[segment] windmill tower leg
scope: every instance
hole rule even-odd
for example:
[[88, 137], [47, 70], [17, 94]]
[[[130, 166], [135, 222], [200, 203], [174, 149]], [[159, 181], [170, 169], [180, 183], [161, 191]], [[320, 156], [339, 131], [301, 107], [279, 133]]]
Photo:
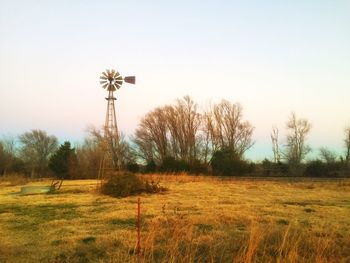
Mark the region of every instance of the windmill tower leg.
[[114, 103], [116, 99], [113, 95], [113, 91], [110, 89], [107, 99], [106, 97], [107, 103], [107, 107], [105, 123], [104, 128], [104, 149], [102, 165], [101, 177], [104, 178], [107, 173], [111, 173], [114, 171], [120, 170], [121, 166], [120, 159], [119, 138], [119, 134], [117, 125], [115, 107], [115, 103]]

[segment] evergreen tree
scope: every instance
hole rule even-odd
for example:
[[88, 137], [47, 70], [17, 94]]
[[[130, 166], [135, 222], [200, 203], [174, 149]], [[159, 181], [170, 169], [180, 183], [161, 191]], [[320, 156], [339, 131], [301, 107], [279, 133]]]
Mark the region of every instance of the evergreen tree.
[[50, 159], [49, 166], [49, 167], [55, 174], [58, 178], [63, 179], [68, 179], [72, 177], [71, 174], [71, 170], [72, 166], [76, 163], [77, 158], [76, 157], [75, 149], [70, 147], [71, 146], [70, 142], [66, 141], [65, 140], [64, 144], [60, 145], [59, 149], [54, 153]]

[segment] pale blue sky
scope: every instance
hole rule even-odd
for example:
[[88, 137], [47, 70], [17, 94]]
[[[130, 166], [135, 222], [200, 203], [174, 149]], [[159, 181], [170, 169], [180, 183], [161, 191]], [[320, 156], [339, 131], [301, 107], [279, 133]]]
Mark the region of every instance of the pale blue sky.
[[216, 102], [223, 98], [243, 104], [245, 118], [255, 126], [254, 139], [256, 143], [247, 156], [256, 160], [271, 156], [270, 130], [273, 124], [280, 127], [282, 142], [285, 134], [285, 124], [291, 112], [295, 111], [298, 116], [308, 118], [313, 126], [308, 141], [316, 152], [319, 147], [326, 146], [341, 153], [344, 127], [350, 124], [350, 4], [348, 0], [330, 1], [133, 1], [0, 1], [0, 134], [11, 134], [16, 135], [34, 128], [39, 128], [56, 135], [62, 140], [78, 141], [83, 139], [87, 125], [101, 126], [104, 121], [106, 102], [104, 98], [105, 92], [99, 85], [99, 73], [107, 68], [115, 68], [125, 75], [137, 75], [137, 85], [124, 85], [118, 93], [117, 107], [119, 129], [127, 134], [132, 134], [142, 116], [154, 107], [174, 102], [176, 98], [189, 95], [203, 107], [210, 102]]

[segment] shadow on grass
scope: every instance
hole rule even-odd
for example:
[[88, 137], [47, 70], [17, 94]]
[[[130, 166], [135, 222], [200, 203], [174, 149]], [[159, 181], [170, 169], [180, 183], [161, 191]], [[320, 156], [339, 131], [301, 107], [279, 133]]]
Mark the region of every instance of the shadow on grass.
[[31, 205], [8, 205], [0, 204], [0, 214], [5, 213], [10, 213], [16, 215], [16, 220], [11, 219], [7, 221], [8, 226], [13, 230], [18, 230], [27, 231], [29, 230], [34, 231], [39, 229], [41, 224], [46, 223], [53, 220], [69, 220], [77, 218], [82, 216], [77, 211], [78, 205], [69, 203], [59, 204], [53, 204], [49, 204]]
[[116, 218], [111, 220], [111, 224], [118, 227], [118, 228], [127, 229], [135, 229], [137, 223], [137, 219], [135, 218], [130, 218], [122, 219]]

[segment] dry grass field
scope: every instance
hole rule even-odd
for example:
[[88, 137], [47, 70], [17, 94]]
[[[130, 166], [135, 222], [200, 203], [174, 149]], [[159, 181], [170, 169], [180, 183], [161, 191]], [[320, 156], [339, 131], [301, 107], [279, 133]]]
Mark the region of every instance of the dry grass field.
[[[332, 181], [248, 179], [220, 180], [209, 177], [173, 176], [159, 176], [153, 175], [153, 179], [158, 180], [169, 189], [165, 194], [141, 195], [142, 228], [141, 233], [141, 255], [135, 255], [136, 233], [137, 196], [118, 199], [101, 195], [96, 192], [96, 180], [65, 181], [60, 191], [54, 194], [22, 196], [11, 194], [19, 191], [21, 185], [12, 185], [5, 181], [0, 182], [0, 262], [350, 262], [350, 179], [341, 179]], [[28, 183], [28, 185], [48, 185], [49, 181]]]

